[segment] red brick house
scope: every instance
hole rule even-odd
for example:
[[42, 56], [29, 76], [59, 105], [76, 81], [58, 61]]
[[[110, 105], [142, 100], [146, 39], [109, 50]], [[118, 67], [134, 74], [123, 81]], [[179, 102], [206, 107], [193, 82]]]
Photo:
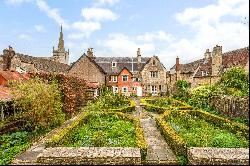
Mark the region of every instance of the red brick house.
[[133, 86], [132, 88], [133, 79], [132, 81], [133, 75], [125, 66], [118, 75], [118, 80], [117, 84], [118, 92], [122, 93], [126, 95], [130, 95], [133, 91]]

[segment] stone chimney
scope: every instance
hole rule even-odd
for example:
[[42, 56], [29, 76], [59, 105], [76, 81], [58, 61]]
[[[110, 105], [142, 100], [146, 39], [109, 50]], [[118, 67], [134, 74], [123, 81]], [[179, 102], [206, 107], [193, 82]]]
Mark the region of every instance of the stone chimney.
[[142, 69], [141, 68], [141, 55], [140, 48], [138, 48], [137, 52], [137, 56], [138, 70]]
[[209, 49], [206, 49], [206, 53], [205, 51], [204, 56], [205, 60], [208, 60], [211, 56], [211, 51], [210, 53]]
[[8, 49], [4, 49], [3, 52], [3, 69], [4, 71], [12, 69], [11, 68], [11, 61], [15, 54], [15, 53], [12, 47], [10, 45]]
[[221, 71], [222, 65], [222, 46], [220, 46], [216, 45], [213, 49], [212, 54], [212, 76], [218, 76], [219, 72]]
[[87, 52], [87, 56], [91, 58], [94, 58], [93, 52], [93, 48], [88, 48]]
[[177, 55], [176, 60], [175, 69], [177, 73], [180, 69], [179, 57]]

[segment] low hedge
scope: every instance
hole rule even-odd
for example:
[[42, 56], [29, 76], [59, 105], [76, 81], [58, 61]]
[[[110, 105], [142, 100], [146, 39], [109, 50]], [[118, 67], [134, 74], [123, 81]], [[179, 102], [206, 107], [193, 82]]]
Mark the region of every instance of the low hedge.
[[161, 115], [157, 117], [156, 118], [156, 122], [157, 126], [164, 137], [169, 144], [176, 155], [182, 155], [186, 156], [187, 152], [187, 146], [185, 142], [175, 131], [171, 126], [167, 124], [166, 120], [165, 120], [168, 115], [170, 115], [171, 111], [169, 110], [167, 110]]
[[[166, 121], [167, 117], [171, 114], [171, 110], [166, 110], [164, 113], [156, 118], [156, 122], [159, 129], [160, 130], [164, 137], [170, 145], [176, 155], [182, 155], [186, 156], [187, 154], [187, 145], [183, 138], [178, 135], [175, 131]], [[231, 132], [234, 133], [240, 132], [240, 134], [248, 139], [249, 139], [249, 127], [239, 123], [230, 121], [230, 120], [217, 116], [201, 110], [181, 110], [182, 112], [187, 111], [192, 115], [198, 116], [199, 117], [211, 123], [211, 122], [218, 126]]]
[[233, 133], [241, 132], [241, 136], [242, 134], [245, 138], [249, 139], [249, 127], [245, 125], [240, 123], [234, 122], [228, 119], [215, 115], [201, 110], [189, 110], [190, 114], [198, 116], [203, 119], [209, 122], [211, 122], [217, 126], [218, 126], [224, 129], [228, 130]]
[[108, 111], [121, 112], [126, 113], [135, 111], [135, 108], [136, 104], [134, 100], [130, 100], [129, 103], [130, 101], [130, 105], [128, 106], [122, 107], [120, 108], [108, 109]]
[[[165, 107], [157, 106], [153, 104], [148, 103], [147, 101], [150, 101], [157, 100], [157, 98], [155, 99], [141, 99], [142, 106], [143, 105], [144, 105], [146, 110], [159, 113], [159, 114], [163, 113], [167, 110], [177, 109], [182, 110], [193, 109], [193, 107], [183, 102], [176, 100], [172, 98], [167, 98], [170, 99], [174, 102], [179, 104], [182, 106], [173, 106]], [[159, 97], [158, 99], [160, 99]]]
[[89, 117], [95, 115], [93, 114], [108, 115], [117, 115], [119, 118], [133, 122], [135, 126], [135, 130], [137, 147], [140, 148], [142, 159], [145, 159], [147, 154], [147, 148], [148, 146], [144, 137], [143, 129], [142, 128], [139, 119], [133, 117], [133, 116], [125, 114], [121, 112], [116, 112], [110, 111], [112, 112], [94, 112], [94, 114], [90, 112], [84, 112], [81, 114], [79, 116], [72, 124], [63, 129], [62, 129], [50, 139], [46, 142], [45, 146], [48, 147], [54, 147], [58, 145], [66, 138], [69, 133], [73, 131], [76, 127], [82, 123], [84, 123]]

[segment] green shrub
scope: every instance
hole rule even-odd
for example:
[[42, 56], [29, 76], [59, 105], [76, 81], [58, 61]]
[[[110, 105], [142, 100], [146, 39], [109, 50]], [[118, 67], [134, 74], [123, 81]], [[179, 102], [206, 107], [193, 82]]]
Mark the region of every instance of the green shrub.
[[10, 164], [11, 160], [15, 158], [14, 157], [22, 151], [26, 149], [30, 146], [30, 143], [28, 139], [28, 133], [26, 132], [16, 132], [14, 133], [8, 134], [4, 134], [0, 136], [0, 165], [3, 165]]
[[33, 130], [37, 131], [42, 130], [47, 130], [54, 127], [59, 125], [64, 121], [65, 115], [62, 111], [61, 94], [57, 83], [55, 82], [50, 83], [44, 82], [37, 78], [31, 79], [25, 82], [12, 82], [11, 86], [14, 103], [15, 107], [23, 111], [18, 114], [26, 121], [25, 130]]

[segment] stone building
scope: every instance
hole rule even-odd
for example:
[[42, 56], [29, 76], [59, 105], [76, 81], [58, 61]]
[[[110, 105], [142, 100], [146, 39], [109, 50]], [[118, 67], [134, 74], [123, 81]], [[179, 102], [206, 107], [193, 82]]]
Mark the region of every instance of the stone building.
[[179, 63], [179, 59], [177, 56], [176, 60], [176, 64], [171, 68], [167, 77], [168, 84], [171, 86], [178, 80], [184, 80], [188, 81], [191, 85], [193, 87], [195, 87], [204, 84], [212, 84], [219, 80], [222, 73], [234, 66], [238, 66], [242, 67], [247, 71], [249, 71], [248, 66], [249, 68], [249, 47], [242, 48], [222, 53], [222, 46], [220, 46], [216, 45], [211, 52], [207, 48], [204, 54], [204, 58], [200, 59], [196, 61], [185, 64], [181, 64]]
[[142, 68], [141, 71], [141, 76], [142, 80], [143, 90], [145, 94], [160, 95], [158, 94], [162, 93], [166, 92], [167, 89], [166, 84], [167, 83], [166, 74], [167, 71], [163, 64], [162, 64], [157, 56], [154, 56], [150, 58]]
[[56, 51], [53, 46], [53, 57], [52, 55], [51, 60], [55, 61], [56, 62], [65, 63], [63, 64], [68, 64], [69, 58], [69, 48], [68, 51], [65, 51], [64, 42], [62, 29], [62, 25], [61, 27], [60, 35], [58, 45], [58, 47]]
[[9, 49], [5, 49], [3, 50], [3, 54], [1, 57], [2, 61], [1, 66], [1, 70], [7, 71], [5, 70], [18, 71], [19, 73], [36, 72], [47, 72], [62, 73], [66, 73], [68, 68], [69, 68], [69, 65], [53, 61], [45, 58], [39, 57], [35, 57], [27, 55], [17, 53], [11, 48], [13, 47], [9, 47]]
[[160, 91], [163, 91], [165, 87], [166, 81], [166, 70], [159, 60], [157, 56], [149, 57], [141, 57], [140, 47], [137, 51], [137, 57], [96, 57], [93, 52], [93, 48], [88, 48], [87, 54], [83, 54], [75, 63], [73, 63], [68, 72], [70, 74], [81, 77], [91, 82], [99, 83], [108, 87], [114, 92], [125, 93], [129, 95], [133, 93], [141, 96], [143, 90], [144, 84], [149, 88], [146, 92], [156, 94]]
[[51, 57], [38, 57], [26, 55], [18, 53], [15, 52], [12, 47], [9, 46], [9, 48], [3, 50], [3, 55], [0, 55], [0, 66], [1, 70], [10, 70], [17, 71], [21, 73], [32, 72], [49, 72], [62, 73], [66, 73], [69, 67], [68, 63], [69, 55], [69, 50], [65, 51], [64, 45], [64, 41], [63, 37], [62, 26], [61, 28], [60, 35], [58, 44], [58, 48], [56, 51], [53, 46], [53, 56]]

